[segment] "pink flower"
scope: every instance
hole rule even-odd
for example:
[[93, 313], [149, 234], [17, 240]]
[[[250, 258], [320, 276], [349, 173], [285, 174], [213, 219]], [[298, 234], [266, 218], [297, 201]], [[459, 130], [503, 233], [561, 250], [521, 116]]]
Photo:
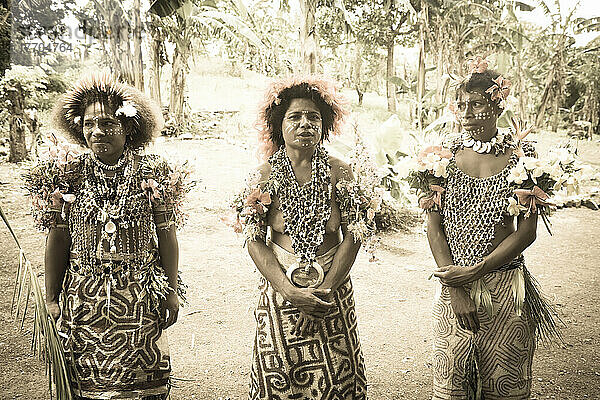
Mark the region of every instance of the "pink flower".
[[486, 71], [488, 67], [488, 62], [483, 57], [479, 56], [478, 55], [475, 59], [471, 60], [468, 67], [469, 73], [482, 73]]
[[141, 189], [148, 192], [149, 200], [153, 201], [160, 198], [159, 185], [154, 179], [151, 178], [147, 180], [142, 180], [141, 185]]
[[510, 93], [510, 89], [512, 85], [511, 81], [500, 76], [493, 80], [494, 84], [485, 91], [490, 94], [491, 100], [500, 102], [506, 100]]
[[427, 210], [431, 209], [434, 204], [441, 208], [441, 195], [445, 190], [442, 186], [432, 184], [429, 188], [433, 191], [429, 196], [423, 197], [419, 199], [419, 205], [422, 209]]
[[271, 198], [269, 192], [261, 192], [260, 188], [256, 188], [250, 193], [246, 199], [245, 205], [252, 207], [254, 210], [260, 214], [263, 214], [265, 211], [264, 206], [271, 204]]
[[448, 105], [448, 107], [449, 111], [453, 113], [457, 121], [460, 119], [460, 115], [458, 110], [457, 105], [455, 101], [451, 101]]
[[429, 146], [424, 149], [420, 151], [417, 157], [417, 160], [419, 163], [424, 165], [424, 159], [426, 159], [429, 154], [434, 154], [442, 158], [450, 159], [452, 157], [452, 153], [447, 149], [441, 146]]

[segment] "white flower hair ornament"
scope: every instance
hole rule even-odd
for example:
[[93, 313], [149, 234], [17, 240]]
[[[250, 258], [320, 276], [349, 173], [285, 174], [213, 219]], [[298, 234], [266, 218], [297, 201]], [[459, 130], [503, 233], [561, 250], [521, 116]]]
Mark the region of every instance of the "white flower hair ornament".
[[124, 100], [122, 106], [118, 108], [115, 112], [115, 116], [119, 116], [122, 115], [126, 117], [131, 118], [136, 117], [137, 113], [138, 113], [136, 108], [133, 102], [129, 101], [125, 101]]

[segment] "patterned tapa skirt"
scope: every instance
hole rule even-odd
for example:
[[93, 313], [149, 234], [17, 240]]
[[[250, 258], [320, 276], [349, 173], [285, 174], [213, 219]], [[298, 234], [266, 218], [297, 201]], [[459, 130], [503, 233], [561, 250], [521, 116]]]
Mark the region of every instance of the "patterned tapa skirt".
[[[275, 291], [267, 280], [261, 277], [259, 303], [255, 313], [257, 325], [253, 354], [249, 399], [290, 400], [294, 399], [311, 400], [365, 400], [367, 389], [364, 361], [359, 343], [351, 279], [347, 278], [334, 294], [335, 307], [320, 321], [318, 333], [305, 337], [296, 336], [290, 333], [299, 315], [299, 310], [283, 299], [282, 295]], [[273, 243], [271, 246], [280, 264], [286, 269], [295, 262], [295, 255]], [[316, 259], [326, 272], [330, 268], [337, 246]]]
[[466, 368], [470, 351], [476, 348], [482, 393], [485, 400], [506, 400], [529, 399], [532, 377], [532, 361], [535, 347], [534, 330], [525, 313], [517, 313], [515, 305], [514, 282], [519, 282], [519, 275], [523, 271], [519, 268], [506, 271], [500, 271], [487, 274], [482, 279], [489, 292], [493, 306], [491, 318], [482, 305], [478, 309], [478, 316], [480, 323], [480, 330], [475, 334], [460, 327], [452, 309], [448, 287], [439, 287], [433, 309], [434, 319], [434, 355], [433, 364], [434, 386], [433, 399], [466, 399]]
[[171, 368], [166, 334], [159, 325], [159, 313], [151, 309], [149, 297], [133, 274], [126, 272], [114, 274], [109, 286], [106, 277], [83, 275], [68, 269], [63, 285], [62, 302], [62, 315], [58, 327], [64, 338], [64, 345], [72, 377], [71, 385], [75, 395], [88, 399], [131, 399], [160, 398], [168, 392], [168, 383]]

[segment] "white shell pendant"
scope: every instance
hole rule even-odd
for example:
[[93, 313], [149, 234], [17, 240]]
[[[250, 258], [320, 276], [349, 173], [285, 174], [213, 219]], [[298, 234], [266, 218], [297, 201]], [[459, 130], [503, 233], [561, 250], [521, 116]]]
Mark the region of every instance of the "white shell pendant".
[[465, 147], [471, 147], [475, 144], [475, 140], [471, 138], [467, 139], [466, 139], [463, 143]]
[[473, 150], [477, 152], [481, 152], [480, 149], [481, 151], [482, 143], [480, 141], [476, 141], [472, 148]]
[[109, 220], [105, 225], [104, 229], [106, 233], [111, 234], [115, 232], [116, 230], [116, 225], [113, 221]]

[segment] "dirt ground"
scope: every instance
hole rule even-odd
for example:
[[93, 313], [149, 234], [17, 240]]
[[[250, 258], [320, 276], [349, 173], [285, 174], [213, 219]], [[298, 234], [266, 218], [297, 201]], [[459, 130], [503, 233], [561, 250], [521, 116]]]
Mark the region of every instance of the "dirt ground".
[[[258, 276], [240, 238], [219, 220], [225, 209], [229, 198], [242, 183], [245, 173], [255, 162], [252, 152], [239, 145], [219, 139], [180, 141], [160, 141], [153, 149], [173, 159], [189, 159], [199, 183], [191, 194], [189, 203], [190, 221], [179, 234], [180, 250], [180, 267], [189, 286], [188, 297], [191, 304], [181, 310], [178, 323], [168, 331], [173, 365], [174, 387], [171, 394], [173, 400], [204, 399], [245, 399], [247, 391], [254, 324], [252, 311], [257, 299]], [[429, 399], [431, 394], [431, 308], [436, 282], [427, 279], [434, 264], [422, 227], [409, 234], [392, 234], [383, 237], [377, 254], [378, 261], [370, 263], [362, 252], [352, 271], [361, 343], [366, 361], [370, 399]], [[600, 399], [600, 274], [597, 269], [600, 255], [600, 212], [580, 208], [560, 210], [553, 215], [552, 237], [540, 223], [537, 240], [526, 252], [527, 264], [557, 305], [564, 324], [565, 345], [537, 349], [534, 365], [533, 399]], [[25, 320], [25, 329], [21, 332], [13, 321], [9, 310], [18, 252], [7, 230], [0, 226], [0, 399], [50, 399], [42, 363], [30, 354], [30, 319]], [[32, 222], [19, 180], [20, 169], [4, 162], [0, 167], [0, 204], [8, 216], [30, 260], [42, 272], [44, 235], [31, 229]]]

